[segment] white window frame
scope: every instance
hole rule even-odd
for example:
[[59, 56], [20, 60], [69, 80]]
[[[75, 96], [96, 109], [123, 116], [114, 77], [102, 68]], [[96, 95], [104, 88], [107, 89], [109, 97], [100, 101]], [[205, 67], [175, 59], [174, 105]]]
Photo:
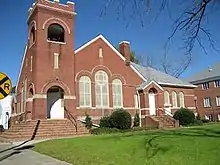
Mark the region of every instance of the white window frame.
[[207, 108], [211, 107], [211, 98], [209, 97], [205, 97], [203, 100], [203, 105], [206, 109]]
[[165, 105], [169, 106], [170, 104], [170, 96], [168, 91], [165, 91], [164, 94], [164, 105]]
[[[99, 108], [109, 108], [109, 88], [108, 77], [107, 73], [102, 70], [100, 70], [96, 72], [95, 77], [95, 89], [96, 103], [96, 107]], [[103, 105], [103, 102], [104, 94], [102, 93], [104, 85], [105, 86], [107, 87], [107, 91], [106, 95], [107, 99], [107, 105]], [[98, 99], [97, 95], [100, 95], [100, 105], [97, 104], [97, 97]], [[104, 80], [97, 79], [99, 78], [102, 73], [103, 79]], [[100, 93], [97, 93], [97, 90], [99, 86], [100, 88]]]
[[[114, 79], [112, 82], [112, 87], [113, 101], [113, 108], [122, 108], [123, 106], [123, 93], [122, 89], [123, 91], [122, 87], [122, 83], [120, 79]], [[120, 97], [120, 101], [121, 105], [117, 105], [114, 101], [115, 100], [114, 97], [116, 96], [119, 95]], [[114, 91], [115, 86], [120, 86], [120, 93], [115, 93], [115, 89]]]
[[220, 106], [220, 96], [216, 96], [216, 106]]
[[209, 89], [209, 82], [206, 82], [202, 84], [202, 89], [205, 90]]
[[177, 108], [178, 107], [177, 94], [174, 90], [172, 93], [172, 102], [173, 108]]
[[[220, 88], [220, 80], [215, 80], [214, 83], [214, 87], [218, 88], [219, 86]], [[216, 84], [216, 82], [217, 82], [217, 83]]]
[[[81, 78], [80, 76], [79, 83], [79, 89], [78, 87], [79, 91], [79, 106], [82, 107], [91, 107], [92, 105], [91, 90], [91, 79], [87, 76], [82, 76]], [[85, 89], [86, 85], [89, 85], [89, 90], [88, 93]], [[89, 96], [89, 103], [88, 105], [86, 104], [87, 102], [86, 98], [88, 98], [85, 96]], [[83, 89], [81, 92], [80, 88], [80, 85], [83, 85]], [[83, 104], [80, 103], [82, 103], [80, 99], [82, 98], [81, 95], [83, 95]]]
[[59, 67], [59, 53], [54, 53], [54, 69], [58, 69]]
[[179, 94], [179, 101], [180, 107], [184, 108], [185, 106], [185, 101], [184, 94], [185, 93], [181, 92]]

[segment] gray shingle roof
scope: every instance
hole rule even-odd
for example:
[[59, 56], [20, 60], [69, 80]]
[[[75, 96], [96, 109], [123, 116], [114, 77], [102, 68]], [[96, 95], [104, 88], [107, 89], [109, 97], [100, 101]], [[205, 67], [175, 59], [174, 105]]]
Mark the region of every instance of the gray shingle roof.
[[[213, 79], [214, 81], [216, 77], [217, 78], [219, 79], [220, 77], [220, 62], [217, 63], [213, 65], [209, 68], [207, 68], [198, 73], [197, 73], [189, 78], [188, 77], [187, 81], [192, 83], [196, 82], [200, 82], [209, 80]], [[209, 70], [210, 69], [212, 70]]]
[[132, 62], [131, 61], [131, 65], [143, 76], [144, 76], [147, 81], [142, 83], [140, 86], [142, 88], [144, 87], [152, 81], [152, 80], [156, 82], [160, 85], [178, 86], [184, 86], [191, 87], [195, 87], [195, 86], [187, 82], [180, 79], [174, 77], [162, 72], [157, 70], [150, 67], [144, 67], [140, 65], [136, 64]]

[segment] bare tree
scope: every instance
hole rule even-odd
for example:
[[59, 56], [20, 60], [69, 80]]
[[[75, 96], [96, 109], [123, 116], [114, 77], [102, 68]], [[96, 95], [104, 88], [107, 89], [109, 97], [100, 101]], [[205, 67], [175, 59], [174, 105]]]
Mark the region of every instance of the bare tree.
[[[150, 18], [154, 21], [158, 19], [161, 13], [166, 10], [169, 14], [170, 19], [173, 20], [173, 30], [171, 34], [168, 38], [165, 44], [165, 52], [161, 64], [164, 71], [165, 72], [176, 77], [178, 77], [188, 68], [192, 61], [192, 51], [195, 46], [199, 46], [203, 52], [207, 54], [207, 46], [209, 46], [215, 50], [219, 51], [216, 47], [216, 42], [211, 34], [210, 30], [206, 27], [209, 16], [210, 18], [210, 14], [218, 10], [214, 7], [219, 7], [220, 1], [218, 0], [159, 0], [155, 1], [149, 0], [106, 0], [105, 5], [101, 13], [101, 16], [105, 15], [108, 10], [113, 8], [111, 7], [115, 7], [119, 18], [121, 17], [128, 20], [126, 26], [129, 26], [130, 22], [135, 19], [139, 19], [143, 27], [145, 23], [145, 18]], [[168, 51], [171, 44], [175, 37], [179, 39], [180, 37], [183, 42], [182, 46], [179, 48], [184, 51], [184, 56], [177, 67], [170, 63], [170, 59]], [[178, 13], [181, 13], [173, 19], [171, 15], [172, 9], [177, 5], [182, 6], [182, 10]], [[204, 44], [204, 41], [208, 41], [209, 45]], [[130, 15], [126, 14], [130, 13]]]

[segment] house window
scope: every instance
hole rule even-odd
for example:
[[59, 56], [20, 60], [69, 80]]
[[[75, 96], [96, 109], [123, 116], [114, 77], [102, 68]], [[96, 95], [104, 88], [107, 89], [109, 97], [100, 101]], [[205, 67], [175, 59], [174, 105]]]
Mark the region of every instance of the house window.
[[220, 80], [215, 80], [214, 83], [215, 88], [216, 87], [220, 87]]
[[47, 38], [49, 41], [62, 42], [64, 42], [64, 34], [65, 32], [62, 26], [58, 24], [54, 23], [55, 24], [51, 24], [48, 28], [48, 32], [47, 36], [48, 34]]
[[209, 89], [209, 82], [206, 82], [202, 84], [202, 89], [205, 90]]
[[172, 101], [173, 107], [177, 107], [177, 96], [176, 92], [172, 92]]
[[90, 78], [86, 76], [82, 76], [79, 81], [79, 103], [80, 107], [91, 107], [91, 82]]
[[210, 97], [207, 97], [203, 99], [204, 103], [204, 107], [211, 107], [211, 101]]
[[35, 41], [35, 27], [33, 26], [31, 30], [30, 37], [30, 45], [32, 45]]
[[216, 105], [219, 106], [220, 106], [220, 96], [217, 96], [216, 99]]
[[180, 91], [179, 96], [180, 107], [185, 107], [184, 93], [182, 91], [181, 93]]
[[170, 105], [170, 100], [168, 91], [165, 91], [164, 94], [164, 104], [166, 105]]
[[59, 54], [58, 53], [54, 53], [54, 69], [58, 69], [59, 67]]
[[109, 106], [109, 97], [108, 80], [108, 76], [106, 72], [102, 71], [98, 71], [95, 75], [95, 86], [96, 102], [96, 107], [103, 108], [105, 108]]
[[113, 107], [119, 108], [123, 107], [123, 99], [122, 86], [122, 82], [118, 79], [114, 79], [112, 83], [113, 97]]

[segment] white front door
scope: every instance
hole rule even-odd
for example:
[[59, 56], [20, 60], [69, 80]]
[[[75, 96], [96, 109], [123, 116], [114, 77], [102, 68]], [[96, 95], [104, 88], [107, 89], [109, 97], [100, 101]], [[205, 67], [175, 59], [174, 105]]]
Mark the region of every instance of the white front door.
[[64, 108], [62, 104], [62, 100], [63, 101], [60, 97], [60, 93], [58, 92], [54, 92], [52, 93], [48, 93], [48, 105], [50, 116], [49, 118], [54, 119], [64, 119]]
[[149, 111], [150, 115], [156, 115], [156, 111], [155, 100], [155, 94], [153, 93], [151, 93], [148, 95], [149, 99]]

